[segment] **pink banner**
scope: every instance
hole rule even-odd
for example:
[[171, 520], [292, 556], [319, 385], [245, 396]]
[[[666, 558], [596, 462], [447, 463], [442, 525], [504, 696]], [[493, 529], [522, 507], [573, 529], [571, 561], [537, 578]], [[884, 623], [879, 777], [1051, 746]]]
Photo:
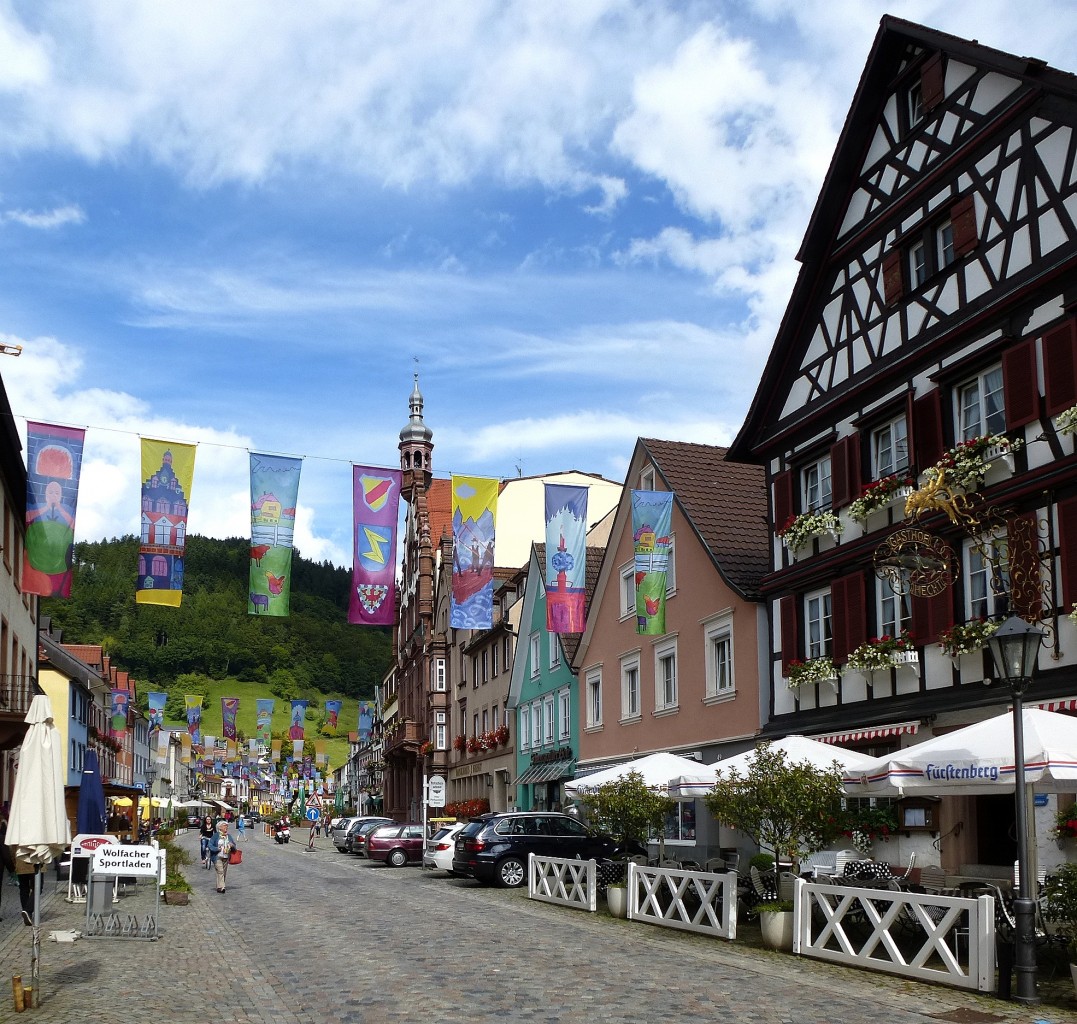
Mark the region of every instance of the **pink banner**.
[[349, 623], [368, 625], [392, 625], [395, 617], [395, 582], [396, 540], [401, 478], [401, 471], [353, 466], [353, 578], [348, 619]]

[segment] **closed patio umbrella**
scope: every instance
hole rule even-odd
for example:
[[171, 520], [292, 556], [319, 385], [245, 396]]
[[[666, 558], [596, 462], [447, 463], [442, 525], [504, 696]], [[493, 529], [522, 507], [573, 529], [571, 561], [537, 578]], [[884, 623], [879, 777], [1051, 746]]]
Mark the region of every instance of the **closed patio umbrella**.
[[10, 809], [7, 843], [15, 849], [16, 857], [35, 865], [31, 973], [35, 1006], [40, 1003], [39, 966], [41, 880], [40, 867], [61, 855], [71, 839], [64, 799], [61, 738], [53, 720], [51, 704], [47, 696], [40, 694], [33, 699], [25, 720], [29, 727], [21, 745]]
[[78, 834], [99, 834], [104, 833], [107, 821], [107, 812], [97, 753], [91, 749], [86, 752], [79, 790], [76, 820], [76, 830]]

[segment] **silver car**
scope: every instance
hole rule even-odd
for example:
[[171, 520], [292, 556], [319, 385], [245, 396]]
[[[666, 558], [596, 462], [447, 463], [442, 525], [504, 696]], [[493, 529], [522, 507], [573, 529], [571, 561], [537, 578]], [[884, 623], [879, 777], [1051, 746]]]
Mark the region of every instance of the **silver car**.
[[345, 852], [345, 839], [349, 829], [353, 823], [360, 819], [357, 817], [347, 817], [338, 820], [336, 825], [331, 832], [331, 837], [334, 845], [339, 852]]

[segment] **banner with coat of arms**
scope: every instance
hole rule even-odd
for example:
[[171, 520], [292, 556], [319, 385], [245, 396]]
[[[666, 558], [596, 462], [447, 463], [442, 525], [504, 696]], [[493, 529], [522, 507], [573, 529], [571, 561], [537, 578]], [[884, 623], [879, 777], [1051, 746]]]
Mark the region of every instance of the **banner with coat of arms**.
[[395, 617], [395, 555], [399, 502], [402, 476], [400, 470], [381, 470], [369, 467], [353, 466], [353, 574], [348, 617], [349, 623], [375, 626], [392, 625]]

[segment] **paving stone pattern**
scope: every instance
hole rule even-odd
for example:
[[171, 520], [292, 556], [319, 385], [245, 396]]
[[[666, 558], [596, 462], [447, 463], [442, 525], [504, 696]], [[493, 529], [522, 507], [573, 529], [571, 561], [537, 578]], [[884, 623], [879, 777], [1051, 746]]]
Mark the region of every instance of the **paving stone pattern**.
[[[1009, 1024], [1077, 1024], [1077, 1001], [1028, 1009], [997, 1000], [866, 972], [846, 970], [797, 957], [528, 901], [524, 891], [501, 891], [414, 868], [394, 869], [336, 852], [324, 838], [310, 854], [303, 841], [280, 847], [264, 835], [247, 833], [243, 864], [230, 868], [226, 895], [215, 894], [213, 874], [194, 864], [186, 871], [195, 890], [187, 907], [161, 906], [160, 940], [83, 939], [71, 944], [41, 942], [41, 1008], [16, 1015], [10, 994], [10, 975], [30, 976], [30, 930], [20, 922], [17, 889], [4, 881], [0, 926], [0, 1022], [40, 1019], [69, 1024], [201, 1024], [232, 1021], [255, 1024], [390, 1024], [425, 1020], [437, 1024], [519, 1021], [540, 1024], [654, 1024], [725, 1021], [741, 1024], [925, 1024], [962, 1009]], [[85, 907], [68, 905], [49, 875], [41, 932], [82, 927]], [[123, 897], [117, 909], [126, 910], [143, 897]], [[180, 841], [194, 852], [198, 840], [191, 832]]]

